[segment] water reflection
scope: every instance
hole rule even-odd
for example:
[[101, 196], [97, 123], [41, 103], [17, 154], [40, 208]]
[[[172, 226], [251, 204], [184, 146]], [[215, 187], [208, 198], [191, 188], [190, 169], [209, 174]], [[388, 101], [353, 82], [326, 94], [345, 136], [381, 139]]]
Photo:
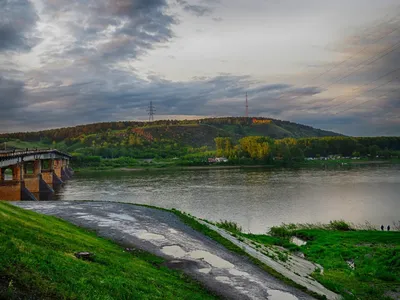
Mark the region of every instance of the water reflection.
[[265, 170], [255, 169], [176, 171], [159, 171], [133, 172], [125, 171], [78, 174], [56, 193], [56, 198], [63, 200], [91, 200], [116, 201], [145, 204], [178, 209], [200, 217], [215, 221], [227, 219], [237, 222], [246, 230], [254, 232], [265, 232], [268, 227], [282, 223], [303, 222], [327, 222], [333, 219], [344, 219], [359, 223], [367, 220], [376, 224], [389, 224], [400, 219], [400, 166], [376, 166], [341, 170]]

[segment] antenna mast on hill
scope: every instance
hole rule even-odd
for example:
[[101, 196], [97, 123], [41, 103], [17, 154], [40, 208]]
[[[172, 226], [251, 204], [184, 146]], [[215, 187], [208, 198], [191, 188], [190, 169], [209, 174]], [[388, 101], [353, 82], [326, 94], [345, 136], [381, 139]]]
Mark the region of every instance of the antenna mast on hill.
[[152, 103], [152, 101], [150, 101], [150, 103], [148, 107], [148, 111], [147, 109], [149, 117], [149, 122], [152, 121], [154, 121], [154, 118], [155, 108]]
[[245, 109], [246, 107], [245, 112], [245, 117], [248, 118], [248, 100], [247, 91], [246, 94], [246, 102]]

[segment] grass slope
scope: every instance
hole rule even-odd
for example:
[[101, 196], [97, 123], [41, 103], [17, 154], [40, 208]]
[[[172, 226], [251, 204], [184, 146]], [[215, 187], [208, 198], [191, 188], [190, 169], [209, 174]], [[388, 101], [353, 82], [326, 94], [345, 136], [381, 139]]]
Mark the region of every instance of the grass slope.
[[[92, 233], [53, 217], [41, 215], [33, 212], [20, 209], [5, 203], [0, 203], [0, 299], [156, 299], [216, 299], [198, 284], [190, 280], [183, 274], [163, 266], [163, 260], [157, 257], [141, 251], [126, 252], [119, 246]], [[88, 251], [96, 254], [93, 263], [76, 259], [73, 254], [78, 251]]]
[[[306, 258], [319, 264], [324, 267], [324, 274], [315, 271], [314, 277], [327, 288], [342, 295], [344, 299], [363, 299], [367, 300], [390, 299], [389, 295], [397, 295], [393, 298], [400, 297], [400, 232], [383, 232], [371, 230], [343, 231], [319, 228], [315, 229], [309, 229], [289, 230], [285, 226], [274, 228], [274, 233], [278, 236], [243, 234], [247, 238], [266, 245], [279, 245], [294, 251], [299, 250], [305, 254]], [[288, 242], [288, 236], [297, 236], [308, 241], [307, 245], [299, 247]], [[346, 261], [354, 261], [355, 269], [350, 268]]]
[[[308, 240], [308, 245], [301, 247], [307, 258], [320, 264], [324, 267], [324, 275], [315, 275], [316, 279], [329, 288], [340, 293], [345, 296], [345, 299], [392, 299], [384, 296], [385, 292], [396, 292], [400, 297], [400, 232], [358, 231], [350, 231], [346, 232], [338, 231], [314, 230], [298, 230], [295, 234]], [[351, 269], [346, 262], [351, 260], [355, 262], [355, 270]]]

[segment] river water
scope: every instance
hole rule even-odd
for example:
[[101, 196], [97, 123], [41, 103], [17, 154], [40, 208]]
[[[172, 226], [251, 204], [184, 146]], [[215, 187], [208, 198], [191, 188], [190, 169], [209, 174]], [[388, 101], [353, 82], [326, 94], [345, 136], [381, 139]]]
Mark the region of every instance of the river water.
[[256, 233], [266, 232], [269, 227], [283, 223], [329, 222], [330, 220], [341, 219], [357, 223], [368, 221], [377, 225], [387, 225], [400, 220], [400, 166], [381, 166], [356, 167], [343, 169], [325, 170], [321, 169], [281, 170], [252, 169], [196, 170], [170, 171], [166, 170], [138, 171], [115, 171], [84, 173], [78, 173], [57, 192], [56, 199], [63, 200], [93, 200], [126, 202], [144, 204], [168, 208], [175, 208], [201, 218], [213, 221], [228, 220], [239, 223], [245, 231]]

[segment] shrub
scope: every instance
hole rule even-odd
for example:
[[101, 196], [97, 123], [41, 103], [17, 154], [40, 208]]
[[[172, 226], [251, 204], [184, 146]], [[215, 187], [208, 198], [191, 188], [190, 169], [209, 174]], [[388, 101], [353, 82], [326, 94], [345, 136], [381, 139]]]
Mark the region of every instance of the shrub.
[[332, 230], [345, 231], [349, 231], [353, 230], [350, 225], [343, 220], [333, 220], [335, 221], [330, 221], [330, 226]]
[[269, 234], [276, 237], [288, 238], [292, 236], [292, 231], [285, 227], [281, 226], [277, 227], [271, 227]]

